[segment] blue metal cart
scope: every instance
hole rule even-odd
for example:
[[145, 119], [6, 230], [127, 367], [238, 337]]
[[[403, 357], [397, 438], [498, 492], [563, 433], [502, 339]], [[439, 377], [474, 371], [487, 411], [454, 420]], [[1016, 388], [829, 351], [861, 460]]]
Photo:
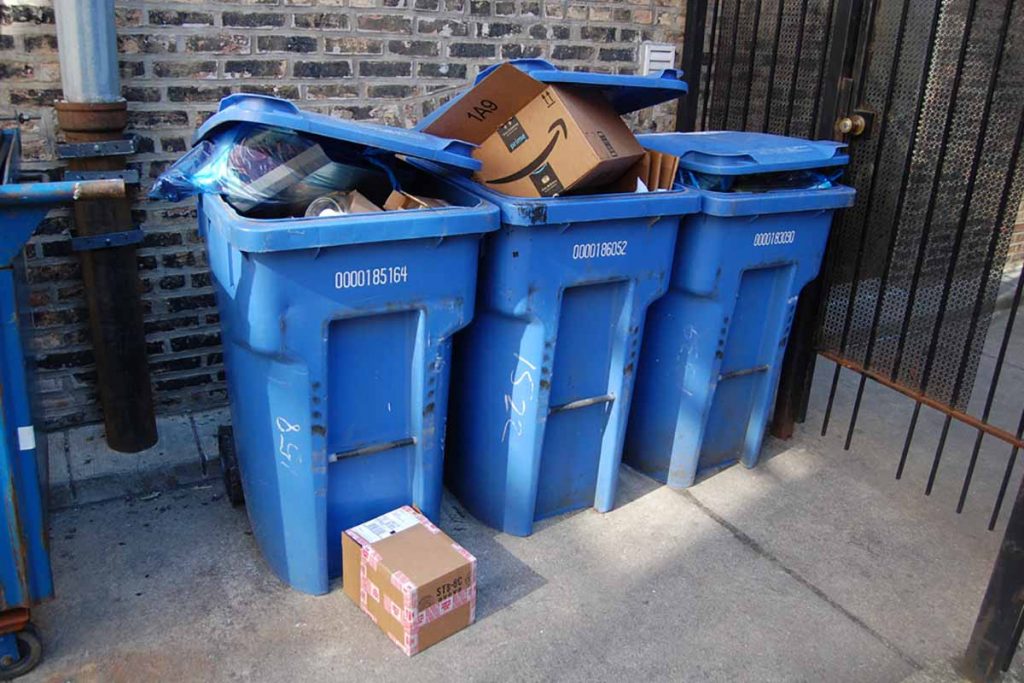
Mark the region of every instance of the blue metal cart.
[[120, 180], [100, 180], [17, 184], [20, 150], [19, 137], [17, 129], [0, 130], [0, 267], [0, 680], [9, 680], [32, 670], [42, 658], [42, 642], [30, 622], [30, 607], [54, 596], [48, 547], [46, 513], [47, 462], [44, 439], [37, 445], [33, 424], [29, 385], [31, 377], [24, 357], [19, 313], [25, 309], [18, 295], [18, 257], [24, 245], [49, 210], [57, 205], [81, 199], [102, 199], [124, 195], [124, 182]]

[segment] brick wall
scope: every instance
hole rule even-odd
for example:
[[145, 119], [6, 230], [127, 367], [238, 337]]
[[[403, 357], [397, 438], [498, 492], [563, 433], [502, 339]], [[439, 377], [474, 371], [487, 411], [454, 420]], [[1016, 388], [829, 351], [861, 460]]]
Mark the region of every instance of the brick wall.
[[[410, 125], [445, 98], [449, 90], [470, 81], [482, 66], [507, 58], [544, 57], [563, 67], [632, 74], [643, 40], [680, 43], [682, 28], [680, 0], [635, 0], [612, 2], [553, 0], [236, 0], [232, 2], [143, 2], [136, 0], [116, 3], [123, 90], [130, 107], [130, 133], [138, 138], [141, 153], [131, 160], [147, 183], [186, 149], [193, 130], [214, 110], [220, 97], [238, 91], [268, 93], [300, 101], [303, 107], [344, 118], [369, 119], [400, 126]], [[203, 249], [194, 229], [194, 206], [139, 202], [135, 214], [146, 234], [138, 261], [144, 296], [148, 347], [158, 411], [171, 413], [225, 402], [218, 322]], [[53, 212], [24, 251], [34, 316], [31, 353], [36, 361], [46, 426], [52, 427], [99, 420], [94, 371], [79, 266], [70, 248], [68, 212]], [[61, 96], [53, 13], [47, 0], [0, 0], [0, 114], [16, 111], [40, 117], [22, 126], [27, 169], [58, 171], [53, 152], [57, 131], [50, 103]], [[666, 105], [631, 118], [635, 129], [667, 130], [674, 120], [674, 106]]]
[[1010, 242], [1008, 249], [1006, 265], [1007, 269], [1015, 269], [1024, 263], [1024, 202], [1022, 202], [1018, 210], [1016, 218], [1016, 224]]

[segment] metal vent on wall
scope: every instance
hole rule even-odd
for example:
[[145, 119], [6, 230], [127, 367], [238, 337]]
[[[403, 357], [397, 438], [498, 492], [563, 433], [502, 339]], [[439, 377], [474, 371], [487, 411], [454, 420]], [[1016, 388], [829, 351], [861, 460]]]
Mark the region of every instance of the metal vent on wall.
[[642, 55], [641, 66], [643, 75], [647, 75], [659, 72], [665, 69], [675, 68], [676, 64], [676, 46], [671, 44], [643, 43], [642, 48]]

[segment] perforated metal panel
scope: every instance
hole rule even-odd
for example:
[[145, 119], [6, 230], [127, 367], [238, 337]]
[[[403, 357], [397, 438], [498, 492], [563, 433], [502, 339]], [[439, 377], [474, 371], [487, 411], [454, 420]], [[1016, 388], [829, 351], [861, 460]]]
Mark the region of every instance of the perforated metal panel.
[[[960, 410], [967, 409], [1020, 194], [1020, 170], [1009, 166], [1018, 139], [1024, 99], [1024, 83], [1020, 82], [1022, 11], [1012, 3], [949, 0], [939, 3], [877, 2], [872, 57], [867, 66], [862, 102], [880, 114], [871, 140], [854, 142], [851, 177], [859, 192], [857, 207], [842, 218], [833, 242], [820, 346], [894, 379], [900, 384]], [[882, 63], [884, 58], [897, 60], [892, 68]], [[864, 153], [873, 146], [876, 157]]]
[[[857, 204], [837, 218], [823, 274], [824, 295], [819, 320], [819, 346], [959, 410], [969, 401], [1017, 206], [1024, 187], [1024, 168], [1010, 168], [1020, 136], [1024, 96], [1024, 2], [879, 0], [856, 3], [851, 20], [848, 4], [823, 0], [708, 0], [706, 23], [708, 35], [697, 120], [701, 129], [761, 130], [799, 136], [832, 135], [821, 115], [846, 97], [850, 108], [872, 113], [870, 130], [850, 142], [851, 163], [845, 181], [859, 190]], [[847, 83], [830, 89], [830, 53], [842, 49]], [[860, 41], [855, 50], [841, 45], [842, 31], [855, 31]]]
[[698, 119], [705, 130], [721, 129], [763, 131], [809, 137], [813, 130], [826, 55], [833, 4], [822, 0], [758, 0], [754, 1], [714, 0], [708, 3], [706, 22], [708, 34], [705, 44], [711, 47], [701, 73], [705, 87], [701, 88]]

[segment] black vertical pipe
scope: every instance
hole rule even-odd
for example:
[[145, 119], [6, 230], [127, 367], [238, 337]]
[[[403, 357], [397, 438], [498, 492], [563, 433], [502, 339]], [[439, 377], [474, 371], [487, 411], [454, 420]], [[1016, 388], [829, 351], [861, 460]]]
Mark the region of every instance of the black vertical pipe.
[[1007, 527], [965, 656], [963, 673], [972, 681], [979, 683], [997, 680], [1001, 672], [1008, 669], [1020, 639], [1020, 625], [1024, 610], [1024, 482], [1022, 482], [1009, 518]]

